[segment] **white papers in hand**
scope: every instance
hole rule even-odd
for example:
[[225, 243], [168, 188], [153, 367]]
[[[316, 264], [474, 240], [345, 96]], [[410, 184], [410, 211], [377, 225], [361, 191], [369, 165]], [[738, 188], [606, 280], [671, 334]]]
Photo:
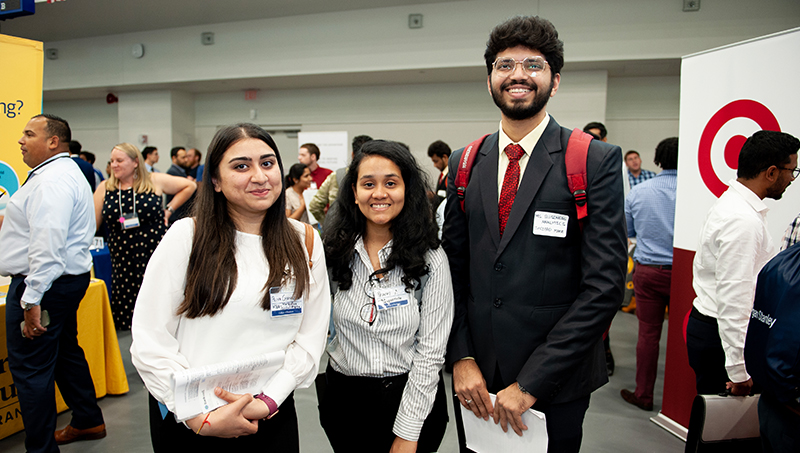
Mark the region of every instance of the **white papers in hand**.
[[[522, 414], [522, 421], [528, 428], [520, 438], [509, 425], [507, 433], [503, 431], [500, 424], [495, 424], [491, 416], [487, 422], [482, 418], [476, 417], [472, 411], [465, 409], [462, 404], [460, 408], [464, 425], [467, 447], [477, 453], [546, 453], [548, 442], [545, 413], [530, 409]], [[490, 394], [491, 402], [495, 404], [496, 395]]]
[[214, 387], [219, 387], [233, 393], [240, 394], [259, 394], [268, 381], [283, 364], [285, 355], [284, 350], [271, 353], [264, 354], [245, 360], [238, 360], [184, 370], [173, 373], [172, 384], [175, 401], [175, 414], [178, 421], [184, 421], [200, 414], [209, 412], [228, 403], [214, 395]]

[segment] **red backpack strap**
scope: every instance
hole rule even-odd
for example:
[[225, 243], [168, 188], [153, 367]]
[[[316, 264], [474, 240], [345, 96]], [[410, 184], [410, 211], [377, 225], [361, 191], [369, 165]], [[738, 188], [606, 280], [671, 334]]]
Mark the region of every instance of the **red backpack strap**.
[[582, 227], [584, 218], [588, 215], [587, 206], [587, 174], [586, 165], [589, 146], [593, 137], [579, 129], [575, 128], [572, 132], [568, 141], [566, 150], [565, 161], [568, 185], [570, 191], [573, 195], [576, 207], [578, 219]]
[[487, 134], [467, 145], [462, 153], [455, 179], [455, 183], [462, 213], [464, 210], [464, 202], [466, 193], [466, 189], [469, 182], [471, 170], [473, 166], [478, 151], [485, 139], [490, 134]]

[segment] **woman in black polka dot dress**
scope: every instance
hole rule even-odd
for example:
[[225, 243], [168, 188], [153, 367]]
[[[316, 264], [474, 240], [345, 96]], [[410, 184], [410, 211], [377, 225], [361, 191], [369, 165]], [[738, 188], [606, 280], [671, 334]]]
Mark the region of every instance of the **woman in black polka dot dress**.
[[[112, 264], [112, 283], [111, 306], [117, 330], [130, 330], [134, 306], [149, 258], [165, 233], [167, 221], [172, 212], [184, 203], [195, 191], [196, 185], [187, 179], [160, 173], [148, 173], [143, 164], [144, 160], [138, 149], [133, 144], [123, 143], [116, 146], [111, 153], [111, 174], [107, 182], [99, 186], [94, 195], [94, 200], [98, 227], [105, 220], [109, 231], [108, 243]], [[162, 192], [175, 196], [167, 208], [162, 208]]]

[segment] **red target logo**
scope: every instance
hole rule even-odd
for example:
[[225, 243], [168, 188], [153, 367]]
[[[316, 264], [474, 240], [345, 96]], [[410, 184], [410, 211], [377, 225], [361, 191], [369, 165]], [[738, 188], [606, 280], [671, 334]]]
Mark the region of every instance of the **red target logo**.
[[[736, 118], [745, 118], [750, 119], [757, 123], [762, 130], [781, 131], [778, 121], [769, 109], [758, 101], [742, 99], [731, 102], [720, 109], [711, 117], [701, 135], [698, 150], [698, 161], [700, 174], [705, 184], [717, 198], [727, 189], [727, 185], [721, 181], [714, 170], [711, 159], [711, 150], [714, 139], [721, 128], [729, 121]], [[738, 155], [747, 138], [741, 135], [735, 135], [728, 140], [724, 149], [724, 160], [726, 165], [734, 170], [738, 168]]]

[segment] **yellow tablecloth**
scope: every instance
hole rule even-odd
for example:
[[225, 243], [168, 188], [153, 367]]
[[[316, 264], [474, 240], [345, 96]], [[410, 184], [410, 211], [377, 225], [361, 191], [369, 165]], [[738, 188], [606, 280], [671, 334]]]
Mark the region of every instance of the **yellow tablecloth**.
[[[92, 279], [77, 313], [78, 341], [84, 351], [91, 373], [98, 399], [108, 394], [123, 394], [129, 391], [127, 379], [122, 360], [106, 287], [102, 280]], [[24, 429], [16, 391], [7, 363], [8, 357], [5, 326], [5, 303], [0, 305], [0, 439]], [[56, 386], [56, 399], [58, 413], [68, 409]], [[0, 293], [7, 293], [8, 286], [0, 287]], [[10, 334], [20, 334], [16, 331]]]

